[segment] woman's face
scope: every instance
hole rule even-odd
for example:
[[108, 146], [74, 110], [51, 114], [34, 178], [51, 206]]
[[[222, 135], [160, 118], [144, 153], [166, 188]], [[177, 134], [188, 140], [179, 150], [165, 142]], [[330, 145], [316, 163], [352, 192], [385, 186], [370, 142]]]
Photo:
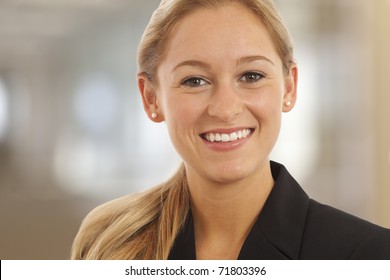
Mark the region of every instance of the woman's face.
[[[187, 171], [216, 182], [233, 182], [258, 173], [268, 164], [268, 157], [277, 139], [281, 123], [281, 112], [290, 110], [295, 102], [296, 69], [294, 65], [288, 76], [283, 73], [282, 63], [264, 26], [258, 18], [245, 8], [238, 4], [232, 4], [218, 9], [200, 9], [180, 20], [174, 28], [167, 43], [165, 51], [157, 72], [158, 84], [157, 89], [150, 85], [141, 86], [144, 98], [144, 104], [150, 116], [152, 110], [159, 115], [154, 121], [165, 121], [173, 144], [185, 163]], [[150, 91], [156, 95], [156, 100], [152, 102]], [[285, 106], [287, 101], [291, 101], [291, 106]]]

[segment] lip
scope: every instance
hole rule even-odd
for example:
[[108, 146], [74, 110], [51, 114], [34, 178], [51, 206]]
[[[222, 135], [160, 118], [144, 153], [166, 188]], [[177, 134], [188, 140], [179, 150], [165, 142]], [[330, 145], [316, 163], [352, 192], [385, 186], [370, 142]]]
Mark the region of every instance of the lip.
[[[224, 128], [214, 129], [203, 132], [199, 135], [200, 140], [201, 138], [202, 143], [212, 150], [220, 152], [226, 152], [234, 150], [241, 148], [244, 144], [250, 140], [252, 136], [256, 129], [253, 127], [238, 127], [234, 128]], [[210, 142], [203, 138], [203, 135], [206, 134], [211, 133], [228, 134], [242, 130], [246, 130], [244, 129], [250, 129], [251, 131], [250, 135], [249, 135], [245, 138], [238, 139], [234, 141], [228, 142]]]
[[228, 134], [239, 131], [240, 130], [249, 129], [253, 131], [256, 129], [253, 127], [238, 127], [234, 128], [226, 128], [214, 129], [210, 130], [200, 133], [200, 135], [206, 134], [209, 133], [213, 133]]

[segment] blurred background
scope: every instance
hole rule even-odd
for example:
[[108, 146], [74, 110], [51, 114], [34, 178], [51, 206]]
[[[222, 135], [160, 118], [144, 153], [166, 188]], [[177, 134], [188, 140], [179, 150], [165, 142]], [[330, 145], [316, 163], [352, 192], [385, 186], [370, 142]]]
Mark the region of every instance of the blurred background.
[[[68, 259], [72, 241], [84, 216], [93, 208], [106, 201], [122, 195], [142, 190], [167, 179], [176, 169], [180, 161], [170, 143], [163, 124], [156, 125], [149, 121], [144, 114], [136, 84], [136, 49], [144, 28], [159, 0], [0, 0], [0, 259]], [[277, 4], [293, 36], [299, 68], [299, 101], [293, 112], [284, 115], [282, 134], [271, 158], [283, 163], [313, 198], [383, 226], [390, 227], [390, 92], [390, 0], [276, 0]]]

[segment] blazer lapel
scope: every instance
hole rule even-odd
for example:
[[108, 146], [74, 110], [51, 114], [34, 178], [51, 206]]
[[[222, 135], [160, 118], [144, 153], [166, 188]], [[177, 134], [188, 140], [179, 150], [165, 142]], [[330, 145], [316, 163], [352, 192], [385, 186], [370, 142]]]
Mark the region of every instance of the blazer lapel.
[[309, 203], [309, 198], [299, 185], [288, 172], [283, 165], [271, 162], [272, 173], [275, 180], [275, 184], [258, 218], [243, 246], [238, 259], [299, 259], [300, 254], [301, 242], [303, 235]]
[[237, 260], [285, 260], [290, 258], [285, 255], [281, 250], [273, 245], [263, 233], [260, 228], [255, 225], [252, 230], [251, 230], [242, 247]]

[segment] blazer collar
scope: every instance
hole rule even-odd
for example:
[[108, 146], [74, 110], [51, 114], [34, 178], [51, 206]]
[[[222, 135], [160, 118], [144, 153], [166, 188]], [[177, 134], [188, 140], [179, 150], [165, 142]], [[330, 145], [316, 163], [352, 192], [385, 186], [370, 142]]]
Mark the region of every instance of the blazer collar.
[[[275, 184], [256, 222], [245, 241], [240, 251], [238, 259], [245, 259], [249, 260], [262, 259], [299, 259], [301, 244], [309, 202], [309, 198], [299, 185], [289, 173], [283, 165], [271, 161], [271, 169]], [[186, 222], [182, 230], [177, 237], [174, 245], [170, 253], [169, 259], [175, 259], [179, 260], [190, 259], [196, 259], [195, 244], [192, 216], [190, 211]]]
[[239, 259], [298, 259], [300, 254], [301, 242], [303, 235], [307, 213], [309, 205], [309, 198], [283, 165], [271, 161], [271, 169], [275, 184], [255, 224], [247, 238], [240, 252]]

